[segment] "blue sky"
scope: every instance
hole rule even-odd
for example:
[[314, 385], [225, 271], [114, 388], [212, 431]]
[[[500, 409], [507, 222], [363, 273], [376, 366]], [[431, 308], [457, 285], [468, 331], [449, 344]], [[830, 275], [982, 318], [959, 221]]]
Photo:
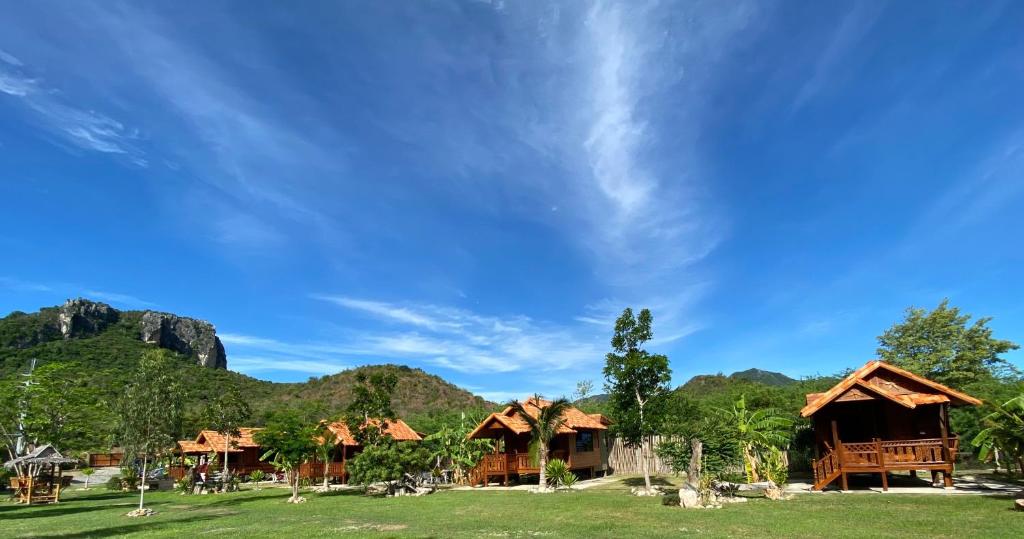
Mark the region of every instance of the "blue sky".
[[211, 320], [227, 345], [230, 368], [269, 380], [299, 380], [362, 364], [392, 362], [418, 366], [495, 400], [532, 393], [567, 394], [581, 378], [599, 381], [613, 318], [624, 306], [650, 307], [656, 317], [653, 350], [669, 354], [677, 384], [696, 374], [759, 367], [798, 376], [856, 367], [874, 356], [875, 338], [911, 305], [932, 307], [945, 297], [972, 314], [992, 316], [996, 335], [1024, 343], [1024, 211], [1024, 7], [1020, 3], [738, 2], [298, 2], [38, 2], [6, 2], [0, 30], [0, 311], [33, 310], [80, 294], [124, 308], [152, 308]]

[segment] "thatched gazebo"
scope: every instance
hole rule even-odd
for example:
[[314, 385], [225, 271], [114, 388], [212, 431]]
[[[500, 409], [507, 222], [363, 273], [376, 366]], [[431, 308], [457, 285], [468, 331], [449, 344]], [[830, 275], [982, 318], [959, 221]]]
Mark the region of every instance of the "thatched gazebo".
[[64, 485], [61, 465], [77, 463], [76, 459], [64, 457], [52, 446], [47, 444], [38, 447], [26, 455], [5, 462], [3, 467], [17, 471], [17, 478], [11, 478], [11, 486], [16, 490], [19, 503], [58, 503], [61, 489]]

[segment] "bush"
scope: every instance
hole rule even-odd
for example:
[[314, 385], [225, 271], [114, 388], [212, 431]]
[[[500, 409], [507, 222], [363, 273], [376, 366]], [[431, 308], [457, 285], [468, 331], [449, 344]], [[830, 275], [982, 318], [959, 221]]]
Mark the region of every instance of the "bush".
[[761, 467], [766, 479], [781, 487], [787, 484], [788, 480], [788, 468], [783, 454], [781, 450], [773, 446], [764, 451], [761, 456], [762, 460]]
[[568, 488], [576, 483], [577, 477], [571, 471], [567, 463], [559, 459], [552, 459], [546, 463], [545, 470], [547, 476], [547, 480], [550, 486]]
[[255, 470], [248, 475], [248, 481], [258, 483], [266, 479], [266, 474], [261, 470]]
[[178, 480], [175, 484], [175, 489], [180, 492], [184, 494], [189, 494], [193, 492], [194, 482], [193, 484], [192, 475], [186, 474], [182, 479]]
[[109, 478], [105, 485], [106, 489], [118, 491], [122, 490], [122, 480], [120, 476], [114, 476]]
[[662, 505], [669, 506], [680, 506], [680, 498], [678, 492], [672, 492], [666, 494], [662, 496]]
[[413, 442], [396, 442], [388, 438], [382, 438], [378, 444], [366, 447], [363, 451], [347, 463], [351, 483], [364, 485], [385, 481], [396, 481], [402, 478], [404, 473], [418, 473], [431, 469], [431, 456], [429, 451], [420, 444]]

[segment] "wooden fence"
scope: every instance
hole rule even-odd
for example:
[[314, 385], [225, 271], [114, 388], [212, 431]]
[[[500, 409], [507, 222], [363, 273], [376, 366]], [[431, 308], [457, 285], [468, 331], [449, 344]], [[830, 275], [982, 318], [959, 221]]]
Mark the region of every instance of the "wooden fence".
[[[621, 438], [616, 437], [611, 439], [608, 445], [608, 464], [612, 472], [616, 474], [641, 474], [642, 472], [639, 448], [626, 447]], [[647, 441], [653, 442], [650, 455], [648, 455], [649, 469], [652, 474], [673, 474], [671, 467], [657, 455], [657, 447], [661, 442], [673, 440], [684, 441], [681, 437], [655, 435], [648, 437]], [[735, 467], [730, 469], [735, 472], [742, 473], [742, 464], [737, 460]], [[789, 465], [788, 451], [782, 451], [783, 462]], [[807, 466], [807, 463], [800, 462], [800, 466]]]
[[[610, 440], [608, 451], [608, 464], [614, 474], [637, 474], [642, 473], [640, 454], [639, 448], [625, 446], [621, 438], [616, 437]], [[648, 456], [648, 469], [654, 474], [672, 474], [673, 472], [669, 465], [657, 455], [656, 449], [659, 443], [676, 438], [665, 436], [655, 435], [647, 438], [653, 444], [647, 447], [653, 448]]]

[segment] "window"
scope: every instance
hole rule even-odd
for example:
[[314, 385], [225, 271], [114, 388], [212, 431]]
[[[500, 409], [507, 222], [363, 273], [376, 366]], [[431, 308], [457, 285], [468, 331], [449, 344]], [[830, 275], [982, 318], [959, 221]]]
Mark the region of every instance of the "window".
[[577, 453], [588, 452], [592, 452], [594, 449], [594, 437], [592, 432], [586, 431], [578, 433], [576, 437], [576, 447], [575, 449]]

